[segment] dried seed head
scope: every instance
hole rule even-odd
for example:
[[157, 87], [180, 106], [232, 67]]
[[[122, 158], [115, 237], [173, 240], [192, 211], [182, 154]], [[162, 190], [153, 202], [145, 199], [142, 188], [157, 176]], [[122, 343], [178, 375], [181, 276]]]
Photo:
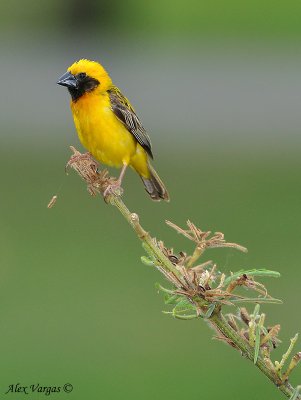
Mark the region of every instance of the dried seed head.
[[247, 253], [247, 249], [244, 247], [235, 243], [226, 242], [224, 238], [224, 234], [220, 232], [216, 232], [209, 238], [211, 231], [203, 231], [195, 226], [192, 222], [188, 220], [187, 223], [188, 229], [186, 230], [181, 228], [175, 224], [171, 222], [166, 220], [166, 224], [173, 228], [179, 233], [183, 235], [190, 240], [196, 243], [198, 247], [204, 250], [207, 248], [224, 247], [228, 247], [233, 248]]
[[274, 346], [274, 344], [273, 340], [278, 336], [281, 326], [280, 328], [280, 324], [278, 324], [270, 328], [268, 328], [268, 334], [264, 336], [261, 340], [261, 345], [265, 344], [266, 343], [270, 340], [271, 340], [273, 344]]
[[301, 360], [301, 352], [298, 352], [298, 353], [294, 355], [288, 367], [286, 372], [284, 373], [283, 378], [284, 381], [288, 380], [289, 376], [293, 370], [298, 364]]
[[246, 308], [242, 307], [240, 309], [240, 316], [243, 322], [248, 326], [251, 318], [250, 317], [250, 316]]
[[239, 332], [239, 329], [235, 319], [235, 316], [232, 314], [228, 314], [227, 317], [228, 324], [237, 332]]
[[57, 197], [59, 196], [55, 195], [51, 198], [51, 199], [47, 206], [48, 209], [49, 207], [49, 209], [53, 207], [55, 204], [57, 200]]
[[69, 146], [73, 152], [73, 154], [70, 159], [66, 166], [66, 168], [70, 167], [76, 171], [80, 176], [87, 184], [87, 189], [91, 195], [95, 195], [100, 192], [102, 195], [106, 188], [116, 182], [116, 179], [109, 176], [108, 171], [104, 169], [105, 170], [98, 171], [98, 164], [93, 158], [90, 153], [82, 154], [76, 150], [73, 146]]

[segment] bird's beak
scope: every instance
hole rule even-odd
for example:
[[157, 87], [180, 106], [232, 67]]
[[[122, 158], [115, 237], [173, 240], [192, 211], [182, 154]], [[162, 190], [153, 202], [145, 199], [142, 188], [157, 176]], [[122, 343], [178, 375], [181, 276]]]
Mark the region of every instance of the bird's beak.
[[68, 88], [78, 88], [78, 82], [75, 76], [73, 75], [68, 71], [62, 76], [61, 76], [57, 82], [58, 85], [64, 86]]

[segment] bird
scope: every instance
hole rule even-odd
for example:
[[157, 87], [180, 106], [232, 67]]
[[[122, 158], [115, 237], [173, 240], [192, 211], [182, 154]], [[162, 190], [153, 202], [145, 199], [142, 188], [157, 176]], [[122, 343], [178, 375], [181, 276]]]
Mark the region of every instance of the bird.
[[71, 109], [76, 129], [81, 143], [96, 160], [103, 164], [121, 169], [119, 177], [114, 183], [108, 186], [104, 193], [105, 196], [121, 187], [122, 181], [128, 166], [132, 167], [139, 175], [147, 192], [152, 200], [158, 201], [162, 200], [169, 201], [168, 191], [157, 173], [151, 164], [153, 157], [151, 142], [148, 135], [129, 100], [124, 96], [118, 87], [114, 85], [110, 76], [103, 66], [98, 62], [85, 59], [81, 59], [72, 64], [56, 83], [67, 88], [71, 96]]

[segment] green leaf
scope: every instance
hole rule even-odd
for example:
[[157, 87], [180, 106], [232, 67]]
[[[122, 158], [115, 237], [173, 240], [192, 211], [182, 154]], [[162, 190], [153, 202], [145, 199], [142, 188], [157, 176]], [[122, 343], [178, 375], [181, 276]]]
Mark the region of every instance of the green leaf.
[[176, 304], [179, 299], [179, 295], [176, 294], [172, 295], [170, 293], [166, 293], [164, 298], [165, 302], [165, 304]]
[[229, 298], [228, 300], [232, 302], [243, 302], [260, 303], [281, 304], [283, 303], [282, 300], [273, 298], [264, 298], [259, 297], [257, 298]]
[[198, 317], [196, 314], [185, 315], [175, 314], [174, 317], [178, 319], [187, 320], [189, 320], [194, 319]]
[[257, 323], [256, 328], [255, 338], [254, 355], [254, 364], [256, 364], [258, 359], [259, 352], [260, 346], [260, 340], [261, 340], [260, 336], [261, 330], [259, 325]]
[[198, 316], [196, 311], [194, 307], [186, 307], [188, 308], [183, 307], [179, 308], [175, 307], [172, 312], [173, 316], [177, 318], [184, 319], [188, 319], [197, 318]]
[[184, 296], [179, 296], [178, 298], [177, 307], [186, 307], [192, 305], [192, 303]]
[[181, 299], [179, 299], [179, 300], [174, 308], [175, 311], [178, 312], [182, 312], [183, 310], [187, 311], [188, 310], [195, 310], [195, 306], [185, 298]]
[[237, 279], [244, 274], [251, 276], [255, 276], [272, 277], [277, 278], [281, 276], [279, 272], [263, 269], [253, 269], [249, 270], [241, 270], [233, 274], [225, 279], [224, 285], [228, 285], [233, 281]]
[[210, 318], [215, 308], [216, 304], [214, 303], [212, 303], [208, 308], [204, 316], [202, 317], [206, 319]]
[[259, 303], [258, 305], [257, 303], [254, 309], [253, 315], [254, 321], [255, 321], [259, 313], [260, 307]]
[[155, 285], [156, 289], [158, 289], [158, 290], [163, 292], [166, 293], [173, 295], [174, 295], [174, 291], [163, 287], [161, 284], [157, 283]]
[[[175, 318], [184, 319], [188, 319], [197, 318], [198, 316], [195, 305], [188, 300], [185, 296], [176, 294], [172, 291], [161, 286], [160, 284], [156, 284], [157, 288], [165, 293], [164, 299], [166, 304], [175, 305], [171, 312], [167, 311], [162, 311], [166, 314], [172, 314]], [[190, 313], [193, 312], [193, 314]]]
[[155, 265], [154, 261], [149, 258], [150, 257], [145, 256], [141, 256], [141, 259], [142, 263], [148, 266], [155, 266]]
[[172, 316], [178, 319], [185, 320], [189, 320], [197, 318], [199, 316], [196, 314], [190, 314], [186, 315], [176, 314], [173, 312], [163, 311], [164, 314], [169, 314], [174, 315]]

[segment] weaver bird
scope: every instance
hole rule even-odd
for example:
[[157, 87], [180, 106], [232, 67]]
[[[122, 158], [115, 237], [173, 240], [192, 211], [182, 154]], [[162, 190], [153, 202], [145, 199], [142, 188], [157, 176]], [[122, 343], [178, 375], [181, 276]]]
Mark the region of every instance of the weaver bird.
[[120, 176], [115, 183], [106, 189], [104, 196], [120, 186], [127, 167], [131, 166], [140, 176], [148, 193], [153, 200], [169, 200], [169, 195], [163, 183], [154, 169], [151, 165], [150, 160], [153, 156], [150, 139], [129, 101], [113, 83], [109, 75], [100, 63], [84, 59], [81, 59], [70, 66], [65, 74], [58, 80], [58, 84], [67, 87], [71, 97], [71, 108], [77, 133], [82, 144], [92, 155], [96, 159], [102, 163], [114, 167], [121, 168]]

